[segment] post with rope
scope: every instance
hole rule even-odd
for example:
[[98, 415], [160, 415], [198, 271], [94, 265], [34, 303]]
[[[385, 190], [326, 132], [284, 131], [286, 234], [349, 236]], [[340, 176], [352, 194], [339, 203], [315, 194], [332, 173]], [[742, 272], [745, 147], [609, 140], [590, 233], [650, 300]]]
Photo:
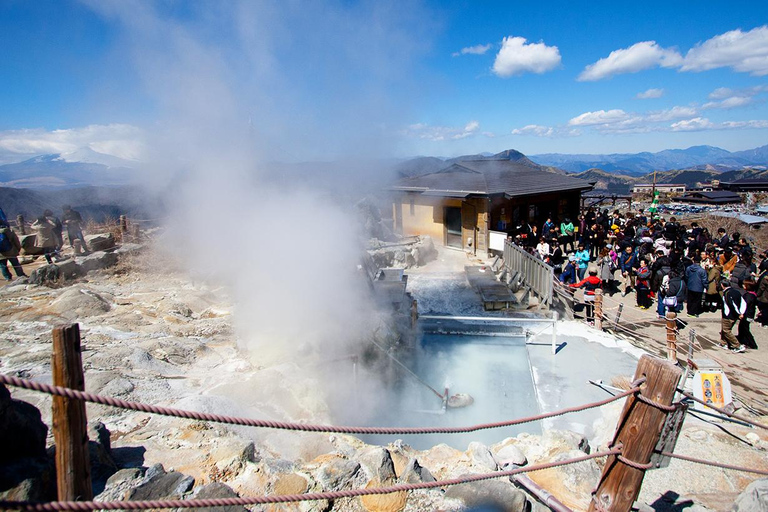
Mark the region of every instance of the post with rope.
[[127, 218], [125, 215], [121, 215], [119, 219], [120, 232], [121, 234], [121, 239], [124, 240], [126, 239], [126, 235], [128, 235], [128, 225]]
[[19, 214], [16, 219], [19, 232], [20, 235], [26, 235], [26, 228], [24, 219], [23, 215]]
[[670, 311], [666, 313], [667, 352], [667, 359], [674, 364], [677, 364], [677, 314]]
[[[54, 396], [52, 407], [52, 423], [56, 449], [55, 456], [58, 497], [59, 501], [89, 501], [93, 499], [87, 429], [85, 402], [61, 396]], [[54, 385], [78, 390], [85, 391], [82, 363], [79, 324], [75, 324], [53, 328], [52, 376]]]
[[594, 308], [595, 308], [594, 317], [595, 327], [601, 331], [603, 327], [602, 323], [603, 321], [603, 290], [600, 288], [595, 289], [594, 299], [595, 303]]
[[621, 315], [624, 307], [624, 303], [620, 303], [618, 307], [618, 308], [615, 320], [615, 324], [618, 325], [620, 321]]
[[640, 491], [645, 471], [651, 467], [650, 460], [659, 439], [668, 412], [674, 410], [672, 403], [682, 370], [668, 361], [643, 354], [638, 363], [634, 378], [635, 382], [645, 379], [641, 384], [639, 393], [628, 396], [621, 414], [611, 447], [621, 447], [621, 455], [609, 455], [589, 508], [590, 512], [610, 511], [615, 512], [626, 512], [630, 510]]

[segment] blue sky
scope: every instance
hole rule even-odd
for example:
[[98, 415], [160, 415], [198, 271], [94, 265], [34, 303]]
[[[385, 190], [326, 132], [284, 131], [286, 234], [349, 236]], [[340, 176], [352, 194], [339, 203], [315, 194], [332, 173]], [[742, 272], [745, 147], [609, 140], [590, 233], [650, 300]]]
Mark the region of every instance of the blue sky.
[[143, 158], [154, 141], [170, 134], [178, 151], [208, 146], [209, 153], [231, 149], [234, 144], [249, 144], [265, 159], [304, 160], [364, 156], [456, 155], [513, 148], [528, 154], [556, 152], [595, 153], [652, 151], [706, 144], [738, 151], [768, 144], [768, 4], [762, 2], [648, 2], [618, 7], [616, 2], [308, 2], [288, 1], [271, 5], [241, 2], [5, 0], [0, 9], [0, 162], [24, 159], [34, 154], [75, 151], [84, 147], [126, 158]]

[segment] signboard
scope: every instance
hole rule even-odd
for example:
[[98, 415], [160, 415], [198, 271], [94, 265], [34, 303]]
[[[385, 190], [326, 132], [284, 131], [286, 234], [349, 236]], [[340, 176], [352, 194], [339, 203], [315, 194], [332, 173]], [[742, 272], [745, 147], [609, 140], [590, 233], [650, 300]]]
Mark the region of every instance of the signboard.
[[504, 252], [504, 245], [507, 238], [507, 233], [497, 231], [489, 230], [489, 249]]
[[[732, 402], [731, 386], [728, 379], [721, 369], [700, 369], [695, 372], [692, 385], [693, 393], [695, 397], [711, 405], [719, 408], [723, 408]], [[712, 412], [709, 408], [696, 402], [693, 407], [697, 410], [702, 410]]]

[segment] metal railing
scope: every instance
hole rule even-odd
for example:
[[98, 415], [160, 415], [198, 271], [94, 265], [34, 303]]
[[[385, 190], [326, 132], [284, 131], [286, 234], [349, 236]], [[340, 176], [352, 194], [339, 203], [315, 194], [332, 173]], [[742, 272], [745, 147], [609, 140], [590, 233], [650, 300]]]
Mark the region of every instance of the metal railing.
[[512, 274], [519, 271], [519, 278], [523, 285], [528, 288], [540, 298], [540, 304], [551, 305], [553, 293], [554, 268], [535, 256], [531, 255], [523, 249], [508, 240], [506, 240], [504, 247], [503, 259], [505, 268]]

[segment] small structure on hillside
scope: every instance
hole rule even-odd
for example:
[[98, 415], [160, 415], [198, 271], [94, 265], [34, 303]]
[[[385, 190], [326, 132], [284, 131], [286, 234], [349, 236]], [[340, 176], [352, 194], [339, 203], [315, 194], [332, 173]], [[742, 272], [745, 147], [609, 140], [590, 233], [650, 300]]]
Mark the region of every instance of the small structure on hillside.
[[390, 189], [393, 194], [393, 208], [394, 230], [403, 235], [430, 235], [437, 244], [449, 247], [487, 251], [491, 229], [511, 233], [517, 224], [525, 222], [540, 224], [549, 216], [559, 219], [569, 217], [575, 220], [579, 212], [581, 193], [593, 189], [593, 183], [566, 175], [549, 172], [522, 162], [496, 159], [461, 161], [439, 171], [403, 179]]
[[670, 195], [686, 193], [686, 184], [637, 184], [633, 186], [632, 193], [635, 194], [651, 194], [655, 187], [657, 193]]
[[735, 204], [743, 202], [738, 193], [722, 190], [718, 190], [716, 191], [699, 191], [691, 192], [677, 199], [679, 202], [696, 203], [717, 205], [728, 204]]
[[721, 181], [718, 186], [723, 190], [727, 190], [735, 192], [768, 192], [768, 179], [742, 179], [729, 182]]

